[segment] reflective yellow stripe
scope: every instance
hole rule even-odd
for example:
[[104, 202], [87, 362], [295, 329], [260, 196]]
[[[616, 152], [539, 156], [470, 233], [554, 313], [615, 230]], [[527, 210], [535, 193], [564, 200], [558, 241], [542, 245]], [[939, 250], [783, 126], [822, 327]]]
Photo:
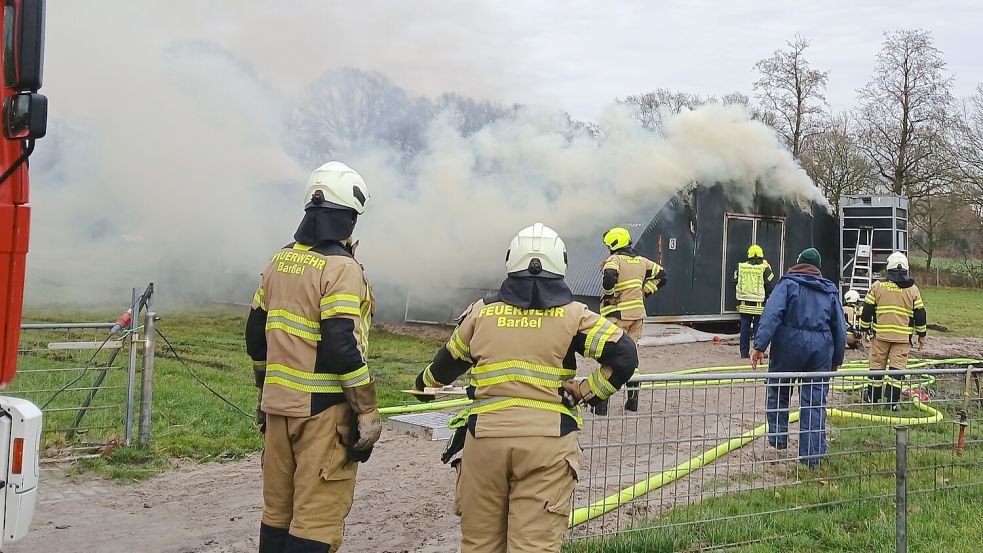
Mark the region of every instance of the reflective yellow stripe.
[[366, 385], [370, 383], [371, 379], [369, 375], [367, 366], [363, 364], [363, 366], [351, 372], [340, 375], [341, 385], [346, 388], [351, 388]]
[[259, 361], [253, 360], [252, 363], [254, 368], [261, 369], [265, 370], [266, 364], [267, 364], [265, 360], [261, 360]]
[[602, 270], [613, 270], [617, 271], [619, 268], [619, 264], [615, 261], [612, 260], [607, 262], [603, 265]]
[[275, 384], [295, 390], [307, 393], [343, 393], [341, 386], [323, 385], [311, 385], [294, 382], [278, 376], [272, 376], [267, 374], [265, 381], [265, 386]]
[[924, 308], [924, 304], [921, 298], [916, 298], [914, 302], [914, 307], [915, 309]]
[[321, 314], [321, 319], [326, 319], [336, 315], [344, 314], [361, 317], [361, 298], [352, 294], [338, 294], [322, 298], [320, 302]]
[[907, 326], [894, 325], [888, 324], [880, 324], [875, 322], [872, 326], [875, 333], [889, 333], [894, 332], [902, 334], [906, 334], [910, 335], [912, 332], [912, 328]]
[[602, 400], [606, 400], [617, 391], [602, 374], [601, 367], [597, 367], [587, 378], [588, 384], [596, 396]]
[[738, 312], [744, 314], [759, 315], [763, 314], [764, 305], [760, 303], [756, 305], [752, 303], [746, 302], [741, 302], [738, 306]]
[[267, 308], [265, 301], [265, 291], [261, 286], [254, 295], [253, 302], [256, 303], [259, 307], [265, 311]]
[[606, 319], [601, 318], [590, 330], [587, 335], [585, 342], [585, 349], [584, 356], [596, 359], [602, 355], [605, 344], [617, 330], [617, 326]]
[[876, 311], [877, 315], [889, 313], [901, 315], [907, 317], [913, 317], [913, 311], [903, 307], [899, 306], [876, 306]]
[[425, 368], [422, 379], [425, 386], [432, 387], [438, 387], [442, 384], [432, 375], [432, 363]]
[[876, 301], [874, 297], [871, 293], [868, 293], [865, 297], [864, 302], [873, 305], [876, 305]]
[[914, 328], [915, 332], [922, 333], [927, 333], [927, 326], [915, 326]]
[[640, 288], [643, 284], [643, 280], [640, 278], [636, 279], [631, 279], [620, 282], [617, 283], [614, 288], [614, 291], [622, 291], [634, 288]]
[[295, 243], [292, 248], [293, 249], [304, 251], [308, 251], [308, 250], [312, 249], [313, 245], [306, 245], [298, 243]]
[[282, 309], [277, 309], [269, 312], [265, 326], [266, 330], [280, 330], [295, 336], [314, 341], [320, 341], [319, 323]]
[[630, 301], [626, 301], [618, 304], [602, 307], [600, 313], [602, 315], [606, 315], [618, 311], [624, 311], [636, 308], [644, 308], [644, 300], [632, 300]]
[[568, 415], [575, 419], [578, 425], [582, 425], [583, 421], [579, 414], [579, 409], [575, 408], [571, 409], [561, 404], [523, 398], [493, 398], [473, 404], [467, 411], [471, 415], [477, 415], [516, 406], [529, 407]]
[[283, 309], [276, 309], [268, 312], [268, 319], [270, 318], [281, 317], [290, 321], [306, 327], [312, 331], [319, 331], [320, 326], [320, 322], [316, 320], [308, 319], [302, 316]]
[[859, 326], [863, 329], [867, 329], [871, 328], [871, 322], [867, 321], [865, 321], [861, 319], [859, 322]]
[[308, 393], [341, 393], [344, 388], [350, 388], [365, 385], [371, 382], [367, 366], [363, 366], [353, 371], [341, 375], [330, 373], [317, 373], [302, 371], [281, 364], [269, 363], [267, 367], [265, 383], [277, 384], [292, 389]]
[[509, 382], [522, 382], [542, 386], [556, 388], [564, 381], [576, 375], [576, 371], [563, 368], [517, 360], [510, 360], [486, 365], [481, 365], [471, 368], [472, 384], [476, 386], [487, 386]]
[[469, 346], [464, 343], [460, 336], [458, 327], [456, 328], [452, 334], [446, 346], [448, 350], [455, 359], [471, 362], [472, 361]]
[[657, 291], [658, 290], [658, 286], [657, 281], [653, 280], [651, 280], [645, 284], [644, 289], [646, 292], [653, 293]]

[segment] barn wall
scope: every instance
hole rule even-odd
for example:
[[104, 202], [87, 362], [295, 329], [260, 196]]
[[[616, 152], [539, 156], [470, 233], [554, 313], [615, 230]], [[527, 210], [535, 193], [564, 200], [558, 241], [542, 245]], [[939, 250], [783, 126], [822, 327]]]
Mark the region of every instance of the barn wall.
[[[736, 267], [723, 268], [725, 214], [743, 214], [784, 219], [784, 248], [779, 256], [778, 241], [767, 255], [776, 272], [783, 273], [792, 265], [801, 249], [815, 246], [823, 254], [823, 274], [835, 282], [838, 275], [838, 225], [835, 218], [819, 205], [806, 206], [807, 212], [785, 200], [770, 198], [760, 194], [742, 201], [726, 197], [722, 185], [693, 187], [679, 193], [659, 211], [641, 233], [634, 231], [637, 252], [665, 266], [669, 276], [669, 284], [645, 301], [649, 316], [719, 316], [721, 312], [721, 291], [727, 292], [725, 307], [729, 311], [734, 309], [733, 293], [730, 275]], [[578, 298], [596, 309], [598, 303], [599, 284], [589, 286], [571, 286]], [[600, 260], [589, 259], [577, 269], [578, 275], [572, 275], [575, 282], [583, 282], [591, 280], [580, 273], [595, 266]], [[732, 239], [730, 260], [740, 259], [749, 244]], [[590, 256], [603, 258], [604, 253], [591, 251]]]

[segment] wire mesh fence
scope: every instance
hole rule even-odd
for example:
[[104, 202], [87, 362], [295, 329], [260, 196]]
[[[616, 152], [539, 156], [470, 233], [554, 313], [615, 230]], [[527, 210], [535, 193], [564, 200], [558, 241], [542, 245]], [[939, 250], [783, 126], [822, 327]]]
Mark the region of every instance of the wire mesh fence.
[[983, 486], [983, 403], [978, 386], [983, 374], [980, 369], [929, 367], [901, 372], [846, 370], [835, 373], [782, 374], [790, 378], [776, 379], [774, 373], [738, 373], [642, 375], [639, 411], [623, 411], [624, 391], [612, 398], [608, 417], [586, 413], [580, 439], [583, 452], [566, 551], [591, 552], [627, 551], [638, 552], [702, 550], [783, 541], [797, 526], [789, 517], [797, 511], [878, 505], [878, 516], [894, 516], [894, 502], [898, 489], [898, 427], [905, 428], [905, 496]]
[[42, 448], [46, 458], [75, 458], [96, 454], [102, 448], [121, 440], [124, 430], [124, 415], [127, 405], [129, 340], [122, 336], [108, 337], [113, 323], [24, 324], [21, 331], [17, 379], [3, 393], [28, 400], [39, 406], [44, 413], [44, 426], [42, 434]]
[[115, 322], [28, 323], [21, 325], [17, 378], [4, 391], [5, 395], [27, 399], [43, 411], [42, 456], [44, 460], [66, 460], [107, 455], [119, 445], [129, 445], [138, 431], [140, 443], [147, 444], [150, 438], [154, 365], [154, 315], [152, 311], [153, 283], [142, 292], [133, 288], [131, 308]]

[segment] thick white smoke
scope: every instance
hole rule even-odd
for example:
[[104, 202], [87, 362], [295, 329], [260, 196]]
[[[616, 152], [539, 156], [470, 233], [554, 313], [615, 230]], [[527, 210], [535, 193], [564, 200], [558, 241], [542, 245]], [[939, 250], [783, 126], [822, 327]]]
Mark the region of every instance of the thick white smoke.
[[[758, 181], [770, 195], [821, 200], [820, 194], [768, 127], [751, 120], [741, 107], [712, 105], [669, 118], [658, 135], [640, 128], [624, 106], [612, 105], [598, 122], [603, 134], [596, 138], [557, 110], [533, 107], [504, 110], [474, 128], [463, 126], [453, 111], [415, 115], [422, 100], [400, 89], [372, 98], [333, 89], [331, 110], [318, 110], [326, 89], [349, 82], [322, 72], [350, 62], [381, 70], [429, 95], [493, 81], [508, 89], [510, 81], [469, 69], [466, 59], [438, 37], [463, 41], [469, 25], [399, 25], [398, 20], [415, 20], [371, 2], [356, 13], [316, 2], [298, 3], [294, 11], [227, 3], [187, 4], [116, 1], [113, 21], [81, 5], [60, 6], [48, 16], [47, 92], [53, 120], [50, 135], [41, 141], [32, 167], [34, 218], [28, 280], [29, 302], [121, 303], [128, 287], [154, 279], [166, 297], [248, 301], [257, 274], [272, 251], [288, 241], [301, 217], [302, 193], [308, 172], [330, 155], [310, 136], [359, 110], [372, 113], [374, 125], [393, 125], [385, 133], [414, 136], [411, 153], [384, 137], [347, 136], [335, 154], [364, 175], [374, 199], [356, 229], [360, 257], [373, 281], [411, 287], [482, 284], [501, 276], [505, 248], [515, 231], [537, 220], [552, 225], [570, 242], [644, 209], [655, 210], [677, 190], [693, 181], [734, 183], [732, 194], [749, 196]], [[372, 22], [388, 30], [388, 49], [373, 46], [357, 31]], [[409, 71], [399, 44], [412, 44], [416, 54], [443, 61]], [[450, 19], [480, 26], [496, 20], [495, 14], [470, 13], [470, 7]], [[272, 30], [289, 46], [277, 50], [277, 40], [246, 40]], [[486, 44], [476, 51], [488, 57], [487, 47], [503, 55], [508, 45]], [[393, 106], [410, 125], [394, 125]], [[297, 113], [317, 115], [297, 122]]]
[[570, 128], [559, 113], [525, 108], [466, 137], [445, 118], [438, 118], [427, 131], [427, 149], [406, 169], [390, 165], [378, 151], [351, 160], [372, 187], [373, 205], [356, 230], [362, 241], [362, 257], [374, 273], [415, 283], [474, 285], [477, 275], [501, 275], [504, 251], [513, 233], [536, 220], [552, 226], [568, 240], [599, 235], [600, 229], [648, 211], [650, 217], [677, 191], [692, 182], [731, 182], [731, 196], [751, 198], [759, 181], [765, 194], [824, 202], [818, 190], [782, 146], [772, 129], [749, 118], [743, 107], [712, 105], [675, 115], [667, 121], [660, 135], [641, 129], [626, 108], [612, 105], [600, 123], [605, 135], [600, 139]]

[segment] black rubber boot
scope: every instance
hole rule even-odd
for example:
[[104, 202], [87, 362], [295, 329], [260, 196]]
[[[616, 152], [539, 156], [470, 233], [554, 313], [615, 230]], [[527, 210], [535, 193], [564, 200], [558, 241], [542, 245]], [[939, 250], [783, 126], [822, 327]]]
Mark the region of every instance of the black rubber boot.
[[338, 550], [332, 548], [331, 544], [297, 537], [292, 535], [288, 535], [285, 546], [284, 553], [330, 553]]
[[626, 401], [624, 408], [626, 411], [637, 412], [638, 410], [638, 406], [639, 392], [637, 388], [635, 389], [630, 389], [628, 392], [628, 398]]
[[879, 384], [870, 384], [862, 393], [862, 403], [877, 404], [881, 402], [883, 391], [883, 384], [877, 383]]
[[605, 400], [593, 406], [591, 409], [594, 414], [600, 416], [608, 416], [608, 402], [609, 401]]
[[259, 546], [258, 553], [284, 553], [288, 535], [288, 529], [274, 527], [261, 523], [260, 529]]

